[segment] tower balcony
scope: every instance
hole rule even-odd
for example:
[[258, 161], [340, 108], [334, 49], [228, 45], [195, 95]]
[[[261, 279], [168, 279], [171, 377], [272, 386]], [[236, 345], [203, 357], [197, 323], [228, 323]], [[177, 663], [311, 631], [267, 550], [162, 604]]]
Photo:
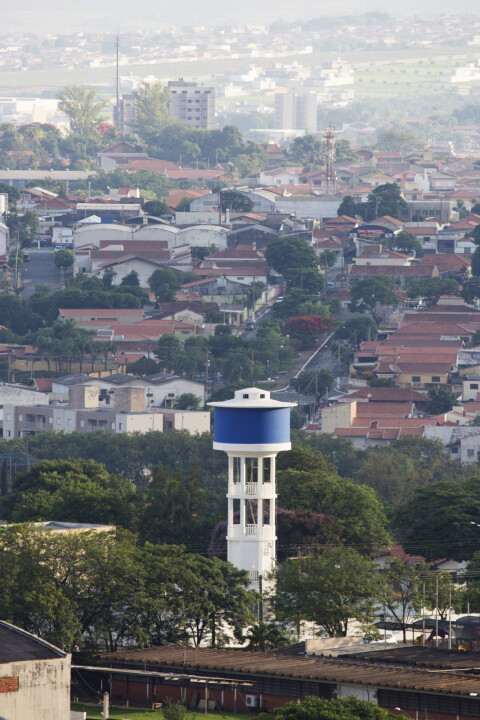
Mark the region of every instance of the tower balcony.
[[228, 497], [243, 498], [269, 499], [276, 498], [275, 489], [275, 485], [271, 483], [246, 483], [243, 486], [240, 482], [238, 483], [230, 484], [228, 490]]
[[275, 540], [275, 532], [271, 525], [248, 524], [244, 526], [235, 524], [228, 526], [227, 540], [242, 540], [249, 539], [265, 541], [271, 541]]

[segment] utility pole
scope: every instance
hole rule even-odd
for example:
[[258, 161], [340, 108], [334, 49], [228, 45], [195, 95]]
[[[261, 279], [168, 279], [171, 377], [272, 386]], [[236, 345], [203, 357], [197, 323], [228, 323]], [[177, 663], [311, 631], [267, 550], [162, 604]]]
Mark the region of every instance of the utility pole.
[[17, 242], [16, 246], [15, 265], [15, 294], [18, 294], [18, 259], [20, 242], [19, 235], [19, 230], [17, 230]]
[[435, 616], [436, 638], [436, 646], [438, 649], [438, 571], [437, 571], [435, 579], [435, 601], [436, 607]]
[[120, 115], [119, 100], [119, 37], [118, 32], [115, 37], [116, 62], [116, 121], [117, 131], [119, 128]]
[[451, 633], [451, 605], [452, 603], [451, 598], [451, 594], [452, 578], [450, 573], [449, 578], [449, 626], [448, 645], [448, 649], [451, 650], [452, 649], [452, 645], [451, 640], [452, 640]]
[[206, 352], [205, 373], [205, 380], [204, 397], [204, 401], [206, 405], [208, 398], [208, 380], [209, 358], [209, 353], [208, 348], [207, 346]]

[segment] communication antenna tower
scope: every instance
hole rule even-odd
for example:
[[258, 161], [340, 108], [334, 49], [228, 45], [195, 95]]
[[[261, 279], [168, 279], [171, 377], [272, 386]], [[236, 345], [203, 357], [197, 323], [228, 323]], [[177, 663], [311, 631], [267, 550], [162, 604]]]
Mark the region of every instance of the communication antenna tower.
[[325, 160], [326, 158], [326, 194], [331, 195], [335, 193], [336, 178], [334, 166], [335, 157], [336, 139], [335, 140], [336, 132], [335, 134], [336, 127], [330, 123], [328, 127], [324, 129], [324, 135], [326, 143]]
[[116, 116], [115, 121], [116, 119], [115, 125], [119, 131], [120, 119], [119, 96], [119, 37], [118, 32], [115, 37], [116, 66]]

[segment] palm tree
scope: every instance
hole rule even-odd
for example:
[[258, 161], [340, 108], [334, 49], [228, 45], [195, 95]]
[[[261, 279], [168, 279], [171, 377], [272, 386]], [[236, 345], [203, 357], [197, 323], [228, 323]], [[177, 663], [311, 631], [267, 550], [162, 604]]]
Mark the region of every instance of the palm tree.
[[249, 642], [247, 649], [262, 652], [289, 644], [288, 638], [283, 631], [273, 624], [268, 624], [260, 621], [259, 623], [252, 625], [246, 637]]

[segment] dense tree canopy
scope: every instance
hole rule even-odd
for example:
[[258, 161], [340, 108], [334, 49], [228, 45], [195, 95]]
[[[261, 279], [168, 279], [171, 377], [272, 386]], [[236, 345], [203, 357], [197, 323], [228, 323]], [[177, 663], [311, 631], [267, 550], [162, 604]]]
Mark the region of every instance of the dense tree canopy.
[[123, 531], [105, 532], [59, 533], [22, 525], [14, 525], [5, 529], [0, 539], [0, 581], [2, 585], [0, 612], [2, 617], [70, 651], [77, 647], [96, 652], [100, 650], [115, 651], [119, 644], [154, 645], [169, 642], [209, 643], [213, 647], [224, 640], [228, 625], [238, 639], [253, 619], [255, 594], [248, 590], [248, 574], [217, 558], [211, 559], [185, 552], [184, 548], [175, 546], [138, 546], [135, 536]]
[[399, 529], [395, 532], [407, 552], [422, 555], [427, 558], [448, 557], [457, 560], [466, 560], [471, 558], [478, 545], [479, 536], [477, 524], [480, 511], [480, 477], [475, 476], [475, 467], [470, 470], [471, 476], [465, 479], [440, 481], [418, 488], [408, 502], [397, 510], [394, 519], [394, 527]]
[[297, 449], [280, 456], [278, 462], [278, 502], [280, 507], [301, 511], [308, 510], [319, 513], [327, 520], [333, 518], [331, 541], [335, 537], [346, 544], [356, 548], [359, 552], [367, 554], [386, 545], [388, 541], [386, 530], [386, 519], [375, 492], [371, 489], [338, 476], [333, 465], [319, 453]]
[[16, 476], [11, 493], [2, 499], [1, 504], [3, 517], [14, 522], [53, 520], [117, 524], [127, 528], [133, 528], [136, 523], [139, 509], [134, 486], [129, 482], [119, 477], [109, 474], [102, 465], [91, 460], [71, 459], [67, 460], [46, 460], [36, 463], [31, 470]]

